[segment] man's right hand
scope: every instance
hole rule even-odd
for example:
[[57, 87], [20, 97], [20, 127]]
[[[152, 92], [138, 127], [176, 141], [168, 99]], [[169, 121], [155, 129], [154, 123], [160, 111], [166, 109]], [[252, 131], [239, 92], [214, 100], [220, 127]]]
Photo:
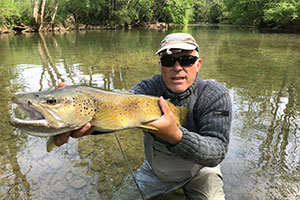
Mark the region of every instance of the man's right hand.
[[[76, 138], [88, 135], [92, 133], [93, 132], [93, 128], [90, 123], [88, 123], [82, 128], [77, 130], [71, 131], [64, 133], [61, 134], [56, 136], [55, 138], [55, 142], [53, 143], [57, 146], [60, 146], [68, 142], [70, 136], [74, 138]], [[64, 87], [68, 85], [62, 82], [58, 84], [58, 87]]]

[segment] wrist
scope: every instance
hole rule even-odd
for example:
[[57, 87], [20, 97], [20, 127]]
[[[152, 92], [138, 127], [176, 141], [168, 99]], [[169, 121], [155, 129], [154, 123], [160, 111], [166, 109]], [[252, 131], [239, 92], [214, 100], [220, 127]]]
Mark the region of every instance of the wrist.
[[183, 134], [181, 130], [177, 127], [177, 130], [173, 136], [173, 138], [168, 142], [173, 145], [174, 145], [178, 144], [181, 140], [183, 136]]

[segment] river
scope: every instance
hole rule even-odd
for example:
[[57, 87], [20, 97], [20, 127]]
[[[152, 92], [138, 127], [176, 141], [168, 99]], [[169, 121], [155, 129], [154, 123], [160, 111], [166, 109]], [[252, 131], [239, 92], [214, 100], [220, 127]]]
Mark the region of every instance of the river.
[[[1, 115], [0, 122], [1, 131], [0, 140], [0, 199], [109, 199], [119, 188], [130, 171], [117, 142], [115, 134], [89, 136], [78, 139], [71, 138], [68, 143], [48, 153], [46, 151], [46, 139], [29, 136], [10, 126], [8, 122], [11, 115], [11, 97], [16, 93], [42, 90], [56, 88], [59, 82], [64, 82], [70, 85], [78, 84], [92, 86], [114, 91], [127, 90], [142, 79], [151, 77], [158, 72], [158, 57], [154, 55], [160, 42], [167, 33], [176, 32], [187, 32], [194, 35], [200, 47], [200, 56], [203, 62], [199, 75], [203, 79], [213, 79], [223, 84], [229, 89], [233, 102], [233, 120], [228, 154], [221, 165], [224, 178], [226, 198], [234, 200], [279, 199], [293, 200], [300, 199], [300, 43], [300, 35], [292, 34], [261, 33], [253, 29], [222, 26], [194, 26], [173, 28], [167, 31], [147, 30], [133, 30], [87, 31], [53, 34], [0, 35], [0, 111]], [[133, 170], [137, 169], [144, 159], [142, 131], [133, 129], [117, 132], [116, 134]]]

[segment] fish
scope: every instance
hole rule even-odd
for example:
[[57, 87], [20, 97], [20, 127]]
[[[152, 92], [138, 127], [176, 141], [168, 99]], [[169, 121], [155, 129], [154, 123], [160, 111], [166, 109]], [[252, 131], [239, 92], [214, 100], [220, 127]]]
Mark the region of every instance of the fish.
[[[12, 97], [12, 103], [17, 105], [25, 112], [28, 117], [24, 119], [18, 118], [14, 115], [10, 118], [10, 124], [14, 127], [28, 134], [39, 137], [50, 137], [47, 143], [47, 152], [51, 151], [54, 147], [54, 137], [62, 133], [79, 129], [89, 122], [94, 126], [94, 130], [101, 133], [108, 133], [131, 128], [140, 128], [146, 130], [156, 130], [156, 127], [147, 124], [161, 117], [162, 113], [158, 102], [159, 98], [154, 96], [135, 94], [128, 92], [115, 92], [87, 86], [73, 85], [75, 86], [68, 86], [55, 89], [35, 92], [19, 93]], [[183, 126], [189, 109], [185, 107], [176, 106], [167, 99], [167, 103], [176, 120], [177, 126]]]

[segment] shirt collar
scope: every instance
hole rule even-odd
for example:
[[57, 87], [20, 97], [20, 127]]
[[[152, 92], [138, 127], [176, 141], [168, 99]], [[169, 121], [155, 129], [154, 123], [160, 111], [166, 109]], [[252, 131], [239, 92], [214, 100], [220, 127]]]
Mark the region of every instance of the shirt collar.
[[[181, 100], [187, 98], [192, 94], [194, 93], [197, 87], [199, 80], [200, 79], [196, 78], [192, 85], [186, 90], [184, 92], [180, 93], [174, 93], [170, 90], [168, 89], [163, 80], [161, 74], [160, 76], [160, 80], [162, 87], [163, 92], [163, 96], [165, 99], [169, 99], [172, 101], [170, 102]], [[198, 72], [196, 76], [197, 78], [198, 76]]]

